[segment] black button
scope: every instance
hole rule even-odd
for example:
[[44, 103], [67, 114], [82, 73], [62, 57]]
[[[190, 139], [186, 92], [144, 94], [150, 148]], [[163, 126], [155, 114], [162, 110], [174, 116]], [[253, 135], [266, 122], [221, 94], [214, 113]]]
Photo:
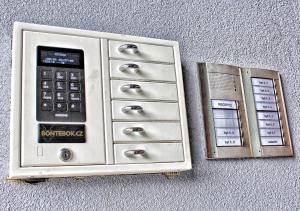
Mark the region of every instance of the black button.
[[69, 75], [69, 79], [75, 81], [81, 80], [80, 79], [80, 73], [78, 72], [70, 72]]
[[72, 91], [79, 91], [80, 89], [80, 84], [79, 83], [71, 82], [69, 85], [69, 89]]
[[56, 79], [59, 80], [65, 81], [66, 79], [66, 72], [58, 71], [56, 73]]
[[53, 98], [52, 93], [53, 92], [44, 92], [46, 91], [42, 92], [42, 99], [45, 100], [52, 100], [52, 96]]
[[52, 71], [50, 70], [42, 70], [42, 78], [45, 79], [52, 79]]
[[66, 93], [64, 92], [56, 92], [56, 100], [59, 101], [66, 101]]
[[72, 101], [80, 101], [80, 93], [70, 93], [69, 99]]
[[77, 103], [73, 102], [75, 103], [70, 103], [69, 106], [71, 112], [80, 112], [80, 103]]
[[56, 82], [56, 90], [66, 90], [66, 82]]
[[42, 81], [42, 89], [47, 90], [51, 90], [53, 85], [52, 81]]
[[42, 111], [52, 111], [53, 108], [52, 103], [51, 101], [44, 101], [43, 103], [42, 101], [41, 107]]
[[67, 104], [65, 103], [56, 103], [55, 106], [56, 111], [62, 112], [66, 112], [67, 110]]

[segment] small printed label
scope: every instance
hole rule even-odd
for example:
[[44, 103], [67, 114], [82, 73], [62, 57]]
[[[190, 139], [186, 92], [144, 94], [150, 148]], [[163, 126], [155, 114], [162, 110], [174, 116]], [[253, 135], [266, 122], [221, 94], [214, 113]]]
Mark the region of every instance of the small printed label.
[[271, 79], [255, 78], [252, 78], [252, 85], [256, 86], [260, 86], [273, 87], [273, 80]]
[[267, 111], [277, 111], [277, 107], [275, 103], [256, 103], [256, 110]]
[[253, 86], [253, 90], [254, 94], [261, 94], [274, 95], [274, 89], [270, 87], [269, 87]]
[[49, 124], [39, 124], [39, 135], [38, 142], [41, 143], [84, 143], [85, 141], [85, 125], [69, 125]]
[[283, 145], [282, 138], [280, 137], [263, 137], [262, 136], [261, 141], [262, 146], [269, 146], [276, 145], [278, 146]]
[[278, 120], [278, 113], [276, 112], [257, 112], [257, 116], [259, 120]]
[[225, 146], [223, 147], [228, 146], [228, 147], [231, 146], [241, 146], [241, 139], [238, 137], [229, 138], [223, 137], [217, 137], [216, 142], [217, 140], [217, 145], [218, 147]]
[[281, 133], [280, 129], [260, 129], [260, 136], [263, 137], [281, 137]]
[[240, 137], [240, 133], [239, 129], [233, 128], [218, 128], [214, 129], [216, 130], [216, 136], [219, 137]]
[[212, 100], [212, 108], [223, 109], [237, 109], [237, 105], [236, 101], [230, 100]]
[[274, 95], [267, 95], [255, 94], [255, 101], [258, 102], [274, 103], [276, 102], [276, 99]]
[[274, 128], [272, 129], [280, 128], [280, 126], [279, 121], [273, 121], [263, 120], [259, 120], [259, 128]]

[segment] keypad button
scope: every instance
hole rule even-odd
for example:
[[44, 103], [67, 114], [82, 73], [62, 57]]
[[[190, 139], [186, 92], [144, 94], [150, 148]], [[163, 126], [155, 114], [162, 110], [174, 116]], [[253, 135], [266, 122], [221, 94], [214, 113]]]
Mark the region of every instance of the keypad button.
[[57, 71], [59, 72], [56, 72], [56, 79], [59, 80], [64, 80], [62, 81], [66, 80], [66, 72], [61, 71]]
[[66, 90], [66, 82], [56, 82], [56, 90]]
[[52, 111], [53, 108], [52, 103], [51, 101], [45, 101], [41, 103], [41, 110], [44, 111]]
[[80, 89], [80, 84], [75, 82], [70, 82], [69, 87], [70, 90], [73, 91], [79, 91]]
[[70, 93], [70, 98], [68, 98], [72, 101], [80, 101], [80, 93]]
[[50, 70], [42, 70], [42, 78], [45, 79], [52, 79], [52, 71]]
[[69, 75], [69, 79], [73, 81], [77, 81], [80, 80], [80, 73], [78, 72], [70, 72]]
[[67, 104], [65, 103], [56, 103], [55, 106], [56, 111], [62, 112], [66, 112], [67, 110]]
[[59, 101], [66, 101], [66, 93], [64, 92], [56, 92], [56, 100]]
[[45, 90], [51, 90], [53, 86], [53, 85], [52, 81], [42, 81], [42, 89]]
[[74, 102], [70, 103], [69, 107], [71, 112], [80, 112], [80, 103], [79, 103]]
[[52, 100], [53, 97], [52, 92], [42, 92], [42, 99], [45, 100]]

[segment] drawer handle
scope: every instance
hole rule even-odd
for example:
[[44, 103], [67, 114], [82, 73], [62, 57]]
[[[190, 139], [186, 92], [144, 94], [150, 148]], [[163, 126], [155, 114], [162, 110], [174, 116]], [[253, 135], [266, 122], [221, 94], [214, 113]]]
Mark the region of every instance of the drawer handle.
[[133, 53], [137, 53], [138, 52], [138, 48], [137, 45], [131, 44], [125, 44], [123, 45], [122, 45], [118, 48], [119, 52], [124, 52], [129, 50], [133, 52]]
[[130, 111], [135, 111], [142, 112], [143, 110], [144, 109], [140, 106], [136, 105], [129, 105], [131, 106], [126, 106], [122, 108], [122, 110], [125, 114], [126, 113]]
[[130, 157], [132, 157], [138, 155], [144, 156], [145, 154], [145, 150], [140, 149], [136, 149], [134, 150], [128, 150], [124, 152], [125, 156]]
[[133, 90], [140, 91], [141, 90], [141, 86], [136, 84], [125, 84], [127, 85], [123, 85], [121, 88], [122, 91], [125, 92], [129, 90]]
[[136, 73], [139, 72], [139, 65], [135, 64], [124, 64], [120, 66], [119, 69], [119, 70], [123, 72], [128, 70], [132, 70]]
[[133, 133], [143, 133], [144, 131], [145, 130], [141, 127], [128, 127], [130, 128], [125, 128], [123, 131], [123, 133], [129, 135]]

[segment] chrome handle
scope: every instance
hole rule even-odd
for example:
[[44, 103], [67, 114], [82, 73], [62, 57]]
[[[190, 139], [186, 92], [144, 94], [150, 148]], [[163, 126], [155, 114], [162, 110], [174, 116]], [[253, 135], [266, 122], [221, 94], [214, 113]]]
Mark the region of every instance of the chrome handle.
[[145, 151], [145, 150], [140, 149], [137, 149], [133, 150], [128, 150], [124, 152], [125, 156], [130, 157], [132, 157], [138, 155], [144, 156], [146, 152]]
[[138, 48], [137, 45], [133, 44], [125, 44], [123, 45], [122, 45], [118, 48], [119, 52], [124, 52], [129, 50], [133, 52], [133, 53], [137, 53], [138, 52]]
[[136, 84], [125, 84], [127, 85], [123, 85], [121, 88], [122, 91], [125, 92], [129, 90], [134, 90], [139, 91], [141, 88], [141, 86]]
[[127, 70], [132, 70], [137, 73], [139, 70], [139, 65], [135, 64], [124, 64], [120, 66], [119, 69], [119, 70], [123, 72]]
[[131, 106], [126, 106], [122, 108], [122, 110], [125, 114], [126, 113], [132, 110], [132, 111], [136, 111], [141, 112], [143, 111], [143, 108], [141, 106], [135, 105], [129, 105]]
[[144, 131], [145, 130], [141, 127], [128, 127], [130, 128], [125, 128], [123, 131], [123, 133], [128, 135], [134, 133], [143, 133]]

